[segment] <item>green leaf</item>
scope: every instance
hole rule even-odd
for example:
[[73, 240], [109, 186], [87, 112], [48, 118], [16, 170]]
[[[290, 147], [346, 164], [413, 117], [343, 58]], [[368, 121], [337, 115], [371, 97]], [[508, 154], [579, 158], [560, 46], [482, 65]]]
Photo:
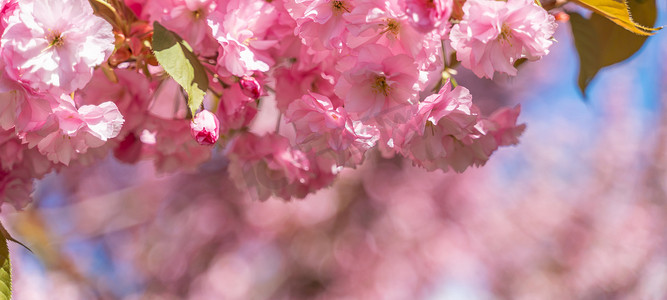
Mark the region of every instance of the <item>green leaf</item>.
[[175, 33], [166, 29], [156, 21], [153, 25], [154, 29], [152, 44], [153, 51], [158, 62], [171, 77], [184, 89], [188, 96], [188, 106], [193, 117], [196, 113], [197, 109], [201, 106], [208, 87], [208, 78], [204, 67], [194, 53], [191, 47]]
[[4, 236], [0, 236], [0, 262], [1, 266], [0, 271], [0, 300], [7, 300], [11, 299], [11, 268], [9, 252], [7, 243], [7, 239], [4, 238]]
[[[640, 1], [614, 0], [572, 0], [576, 3], [595, 12], [600, 15], [605, 17], [620, 26], [636, 34], [648, 36], [655, 34], [656, 31], [662, 29], [662, 27], [655, 28], [642, 25], [636, 22], [633, 16], [641, 23], [652, 26], [655, 20], [649, 23], [642, 22], [642, 20], [636, 15], [636, 11], [629, 9], [628, 4], [632, 7], [632, 2], [636, 3]], [[653, 2], [653, 10], [655, 14], [655, 0], [641, 1], [642, 2]]]
[[11, 235], [6, 229], [2, 223], [0, 223], [0, 235], [5, 239], [9, 241], [11, 241], [18, 244], [22, 246], [26, 249], [32, 253], [32, 250], [22, 243], [11, 236]]
[[[580, 66], [578, 84], [582, 94], [586, 95], [585, 91], [588, 85], [602, 68], [624, 61], [629, 58], [641, 48], [648, 36], [637, 35], [618, 26], [606, 18], [597, 14], [592, 14], [589, 20], [576, 13], [571, 13], [570, 20], [575, 45], [579, 56]], [[657, 14], [655, 0], [630, 0], [629, 3], [634, 16], [639, 20], [648, 24], [654, 24]]]

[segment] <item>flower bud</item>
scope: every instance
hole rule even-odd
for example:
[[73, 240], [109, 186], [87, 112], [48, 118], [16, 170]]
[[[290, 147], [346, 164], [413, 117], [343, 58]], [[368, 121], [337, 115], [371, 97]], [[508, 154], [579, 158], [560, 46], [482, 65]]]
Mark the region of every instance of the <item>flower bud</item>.
[[244, 95], [254, 99], [258, 99], [262, 93], [262, 89], [260, 84], [259, 83], [256, 79], [256, 78], [249, 76], [244, 76], [239, 79], [239, 84]]
[[192, 120], [190, 124], [191, 134], [198, 143], [202, 145], [211, 145], [215, 144], [219, 137], [219, 121], [217, 117], [206, 109], [196, 114], [196, 115]]

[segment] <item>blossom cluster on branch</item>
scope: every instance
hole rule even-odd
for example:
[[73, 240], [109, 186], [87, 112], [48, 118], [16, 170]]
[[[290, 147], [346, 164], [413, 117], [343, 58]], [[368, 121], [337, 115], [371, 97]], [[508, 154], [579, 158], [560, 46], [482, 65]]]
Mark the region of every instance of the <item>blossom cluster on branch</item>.
[[[522, 59], [535, 60], [548, 53], [556, 25], [553, 17], [532, 0], [273, 0], [0, 0], [0, 162], [0, 200], [21, 208], [29, 202], [32, 180], [71, 164], [87, 164], [110, 153], [127, 164], [151, 158], [159, 171], [190, 170], [209, 160], [214, 151], [227, 157], [229, 174], [237, 184], [263, 200], [271, 196], [300, 198], [330, 184], [342, 168], [360, 165], [367, 151], [377, 146], [383, 155], [401, 155], [428, 169], [464, 171], [467, 167], [483, 165], [498, 147], [516, 143], [525, 126], [516, 124], [520, 108], [504, 108], [487, 117], [481, 114], [467, 88], [455, 85], [453, 68], [459, 63], [481, 77], [492, 78], [496, 72], [516, 75], [515, 65]], [[200, 65], [207, 81], [203, 103], [192, 108], [190, 90], [169, 71], [180, 62], [159, 61], [156, 36], [158, 24], [169, 30], [182, 50], [196, 59], [185, 66], [196, 70]], [[266, 108], [274, 98], [280, 126], [275, 132], [260, 134], [251, 130], [260, 110]]]

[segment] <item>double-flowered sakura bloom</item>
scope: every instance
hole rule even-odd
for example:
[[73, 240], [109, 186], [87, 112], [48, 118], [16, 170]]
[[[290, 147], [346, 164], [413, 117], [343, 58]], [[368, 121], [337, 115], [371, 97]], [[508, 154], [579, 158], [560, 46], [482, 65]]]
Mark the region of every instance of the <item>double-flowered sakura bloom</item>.
[[516, 125], [519, 108], [511, 110], [502, 110], [488, 119], [481, 118], [479, 110], [472, 102], [472, 96], [466, 88], [459, 86], [452, 90], [449, 81], [442, 88], [438, 94], [431, 95], [419, 104], [419, 109], [415, 117], [406, 124], [410, 129], [417, 128], [419, 134], [411, 135], [403, 135], [406, 139], [396, 141], [396, 148], [419, 165], [431, 171], [437, 169], [447, 170], [451, 168], [458, 172], [462, 172], [469, 166], [474, 165], [478, 166], [484, 164], [492, 153], [500, 146], [515, 144], [525, 125]]
[[26, 206], [30, 200], [30, 195], [32, 192], [32, 177], [24, 170], [19, 170], [12, 172], [7, 172], [0, 169], [0, 203], [11, 203], [16, 209], [20, 209]]
[[149, 0], [142, 12], [149, 14], [149, 20], [158, 21], [164, 26], [180, 35], [185, 40], [199, 53], [205, 55], [214, 55], [218, 46], [207, 23], [207, 16], [216, 9], [220, 1], [210, 0]]
[[398, 106], [415, 103], [418, 92], [418, 72], [413, 58], [404, 54], [394, 55], [385, 47], [374, 44], [369, 44], [360, 49], [357, 56], [340, 78], [335, 88], [335, 93], [344, 101], [345, 109], [357, 119], [369, 119]]
[[[14, 127], [16, 122], [18, 109], [20, 105], [22, 105], [26, 95], [25, 91], [20, 84], [8, 78], [7, 74], [3, 72], [4, 73], [0, 73], [0, 129], [6, 130]], [[4, 64], [0, 59], [0, 71], [4, 65]]]
[[353, 122], [343, 107], [334, 108], [329, 98], [320, 94], [310, 93], [295, 101], [289, 106], [285, 114], [287, 120], [293, 124], [296, 130], [296, 141], [300, 146], [314, 151], [317, 155], [330, 157], [338, 166], [353, 166], [362, 162], [365, 151], [374, 146], [377, 139], [375, 132], [369, 134], [373, 129], [359, 122]]
[[[476, 133], [473, 126], [478, 122], [479, 110], [472, 103], [472, 97], [468, 90], [461, 86], [451, 89], [451, 85], [448, 81], [438, 93], [430, 96], [420, 103], [418, 110], [413, 119], [410, 120], [398, 130], [399, 134], [394, 137], [395, 148], [412, 159], [419, 165], [424, 167], [428, 170], [442, 169], [447, 171], [448, 167], [447, 156], [456, 141], [467, 139], [471, 133]], [[408, 130], [400, 130], [404, 128]]]
[[556, 28], [556, 24], [553, 17], [531, 0], [512, 0], [504, 1], [482, 0], [468, 0], [463, 7], [464, 16], [462, 20], [452, 28], [450, 35], [452, 47], [457, 51], [457, 57], [465, 67], [471, 69], [477, 76], [492, 78], [495, 71], [515, 75], [517, 71], [513, 64], [520, 58], [535, 60], [547, 54], [552, 43], [552, 36]]
[[89, 3], [84, 0], [21, 0], [14, 14], [8, 18], [6, 27], [1, 39], [0, 54], [6, 64], [5, 71], [14, 79], [36, 92], [49, 92], [56, 96], [61, 93], [70, 93], [86, 84], [92, 76], [93, 68], [106, 60], [114, 49], [114, 37], [111, 25], [102, 19], [94, 15]]
[[256, 71], [267, 72], [273, 61], [264, 51], [274, 45], [277, 41], [265, 40], [266, 34], [270, 26], [275, 22], [277, 15], [275, 7], [263, 0], [230, 0], [225, 7], [221, 6], [209, 15], [207, 21], [212, 31], [212, 35], [220, 45], [218, 56], [218, 73], [223, 74], [229, 74], [237, 76], [250, 75]]
[[243, 91], [240, 84], [235, 84], [230, 86], [230, 88], [226, 89], [220, 99], [217, 112], [215, 112], [221, 124], [221, 134], [226, 134], [234, 130], [238, 130], [248, 126], [254, 119], [258, 112], [257, 103], [254, 98], [247, 96]]
[[425, 38], [425, 34], [416, 30], [410, 23], [408, 16], [399, 1], [395, 0], [370, 0], [358, 5], [345, 19], [351, 24], [348, 27], [354, 37], [350, 37], [348, 45], [353, 48], [370, 43], [384, 46], [391, 50], [394, 54], [404, 53], [416, 59], [418, 55], [423, 49], [422, 44]]
[[211, 155], [211, 147], [199, 144], [196, 140], [192, 138], [190, 125], [188, 121], [183, 119], [169, 120], [154, 117], [144, 124], [144, 129], [139, 137], [144, 146], [147, 157], [153, 159], [155, 167], [158, 172], [174, 172], [180, 170], [192, 171], [204, 162], [210, 159]]
[[106, 102], [99, 105], [83, 105], [77, 109], [72, 98], [66, 94], [57, 99], [53, 99], [52, 103], [57, 103], [57, 106], [53, 107], [53, 112], [39, 129], [21, 134], [24, 140], [30, 148], [37, 146], [37, 149], [51, 161], [55, 163], [62, 163], [66, 165], [79, 154], [86, 152], [88, 148], [94, 148], [102, 146], [107, 140], [115, 137], [119, 134], [124, 120], [115, 103], [111, 102]]
[[333, 50], [340, 53], [346, 46], [347, 22], [343, 17], [351, 12], [354, 8], [354, 0], [297, 0], [287, 5], [288, 10], [296, 22], [295, 34], [302, 38], [304, 43], [316, 51]]
[[[286, 199], [302, 197], [330, 184], [342, 168], [360, 165], [368, 151], [377, 145], [383, 155], [401, 154], [429, 170], [441, 169], [461, 172], [470, 166], [482, 165], [499, 146], [515, 144], [524, 127], [516, 124], [520, 107], [501, 109], [488, 118], [481, 116], [468, 89], [447, 84], [435, 95], [433, 88], [442, 82], [443, 69], [452, 67], [448, 53], [455, 49], [459, 61], [479, 76], [492, 77], [496, 71], [515, 75], [513, 64], [519, 58], [536, 59], [547, 54], [555, 26], [553, 18], [531, 0], [157, 0], [127, 0], [110, 2], [120, 13], [112, 25], [94, 14], [87, 0], [0, 0], [0, 195], [0, 199], [22, 208], [31, 190], [30, 180], [70, 164], [86, 164], [111, 152], [123, 162], [134, 163], [143, 159], [152, 159], [158, 172], [196, 169], [217, 151], [229, 159], [228, 171], [239, 187], [248, 189], [260, 199], [276, 196]], [[185, 91], [157, 61], [151, 49], [151, 24], [156, 21], [188, 42], [206, 72], [209, 83], [201, 112], [188, 121]], [[275, 132], [258, 136], [268, 122], [263, 118], [273, 113], [278, 121]], [[221, 138], [220, 147], [207, 147]]]
[[238, 186], [254, 191], [254, 195], [260, 200], [265, 200], [272, 195], [288, 200], [292, 197], [302, 198], [309, 193], [330, 184], [333, 178], [331, 171], [320, 167], [316, 158], [290, 146], [288, 139], [280, 135], [272, 134], [260, 136], [250, 133], [244, 133], [236, 138], [230, 146], [230, 152], [228, 156], [230, 160], [229, 171], [230, 175]]
[[[306, 53], [301, 52], [300, 58], [299, 62], [286, 67], [277, 68], [274, 74], [276, 81], [275, 95], [278, 108], [284, 112], [292, 101], [299, 99], [310, 92], [312, 92], [327, 96], [336, 107], [342, 105], [342, 101], [334, 93], [334, 89], [339, 73], [334, 67], [336, 60], [326, 60], [319, 63], [311, 63], [309, 60], [310, 56]], [[305, 62], [302, 67], [301, 62]]]

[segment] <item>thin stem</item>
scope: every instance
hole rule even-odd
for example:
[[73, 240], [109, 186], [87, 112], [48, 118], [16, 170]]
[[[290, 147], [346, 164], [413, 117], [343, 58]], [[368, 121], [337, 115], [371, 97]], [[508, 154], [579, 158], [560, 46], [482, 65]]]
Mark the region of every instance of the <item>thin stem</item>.
[[280, 113], [276, 123], [275, 129], [275, 133], [277, 134], [279, 133], [280, 125], [282, 117], [282, 113]]

